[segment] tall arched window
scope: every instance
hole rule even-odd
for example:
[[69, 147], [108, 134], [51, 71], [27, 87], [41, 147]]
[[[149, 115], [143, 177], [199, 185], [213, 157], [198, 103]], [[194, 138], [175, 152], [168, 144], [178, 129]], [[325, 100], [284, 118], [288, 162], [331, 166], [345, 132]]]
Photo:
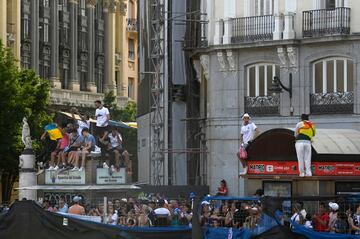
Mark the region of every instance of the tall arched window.
[[313, 73], [312, 92], [313, 94], [320, 93], [327, 94], [325, 93], [348, 92], [352, 92], [354, 87], [354, 74], [353, 76], [354, 65], [353, 61], [347, 58], [337, 57], [332, 58], [327, 58], [313, 63]]
[[268, 94], [268, 88], [271, 84], [272, 80], [274, 76], [279, 76], [280, 71], [280, 67], [277, 65], [269, 63], [260, 63], [252, 65], [251, 65], [247, 67], [247, 96], [250, 97], [267, 96]]

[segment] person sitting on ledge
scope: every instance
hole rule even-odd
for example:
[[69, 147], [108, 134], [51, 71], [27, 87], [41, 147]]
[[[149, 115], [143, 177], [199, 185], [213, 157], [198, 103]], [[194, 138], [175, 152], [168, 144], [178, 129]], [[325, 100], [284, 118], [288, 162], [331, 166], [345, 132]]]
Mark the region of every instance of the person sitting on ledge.
[[[85, 169], [86, 158], [88, 154], [95, 150], [96, 140], [95, 142], [95, 137], [89, 133], [89, 129], [88, 128], [84, 128], [82, 131], [83, 141], [83, 146], [81, 146], [81, 151], [76, 154], [75, 163], [75, 167], [71, 170], [73, 171], [77, 171], [75, 170], [82, 171]], [[82, 163], [81, 161], [81, 166], [79, 169], [79, 153], [81, 153], [81, 157]]]

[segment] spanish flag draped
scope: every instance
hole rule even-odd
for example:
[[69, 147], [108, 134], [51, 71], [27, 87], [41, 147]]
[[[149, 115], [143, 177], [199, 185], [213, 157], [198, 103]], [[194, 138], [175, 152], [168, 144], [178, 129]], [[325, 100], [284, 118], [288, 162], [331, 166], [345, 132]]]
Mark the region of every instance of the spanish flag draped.
[[62, 134], [60, 130], [55, 123], [50, 123], [52, 124], [49, 124], [45, 126], [45, 130], [49, 135], [51, 140], [57, 140], [62, 138]]

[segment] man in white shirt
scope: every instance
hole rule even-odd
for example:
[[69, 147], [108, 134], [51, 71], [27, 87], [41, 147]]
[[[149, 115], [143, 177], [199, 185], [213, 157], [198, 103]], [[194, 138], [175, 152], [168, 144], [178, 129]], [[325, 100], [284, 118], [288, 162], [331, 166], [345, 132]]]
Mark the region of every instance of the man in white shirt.
[[[250, 121], [251, 117], [250, 118], [249, 114], [245, 113], [242, 118], [243, 120], [243, 124], [241, 128], [241, 136], [240, 134], [241, 147], [247, 148], [252, 141], [253, 140], [258, 136], [260, 132], [256, 125], [252, 122]], [[247, 169], [248, 171], [246, 160], [240, 157], [240, 150], [237, 154], [237, 156], [241, 163], [244, 171], [239, 174], [243, 175], [247, 174]]]
[[107, 129], [109, 120], [110, 120], [110, 114], [108, 109], [101, 104], [103, 103], [99, 100], [97, 100], [96, 102], [95, 100], [96, 113], [95, 111], [96, 123], [96, 129], [95, 136], [100, 138]]

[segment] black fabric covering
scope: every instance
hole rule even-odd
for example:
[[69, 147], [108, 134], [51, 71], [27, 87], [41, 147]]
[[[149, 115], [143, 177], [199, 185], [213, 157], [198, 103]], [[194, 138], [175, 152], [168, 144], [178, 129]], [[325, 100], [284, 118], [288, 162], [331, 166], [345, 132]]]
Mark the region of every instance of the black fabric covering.
[[291, 231], [288, 227], [284, 226], [277, 226], [255, 237], [252, 237], [252, 239], [307, 239], [307, 237], [299, 234], [297, 234]]
[[146, 228], [130, 229], [79, 220], [71, 218], [68, 218], [68, 226], [63, 225], [64, 216], [54, 213], [47, 212], [45, 211], [33, 201], [21, 201], [12, 205], [9, 212], [7, 214], [0, 217], [0, 239], [66, 239], [70, 238], [83, 239], [150, 239], [191, 239], [191, 229], [178, 229], [170, 228], [166, 229], [150, 228]]

